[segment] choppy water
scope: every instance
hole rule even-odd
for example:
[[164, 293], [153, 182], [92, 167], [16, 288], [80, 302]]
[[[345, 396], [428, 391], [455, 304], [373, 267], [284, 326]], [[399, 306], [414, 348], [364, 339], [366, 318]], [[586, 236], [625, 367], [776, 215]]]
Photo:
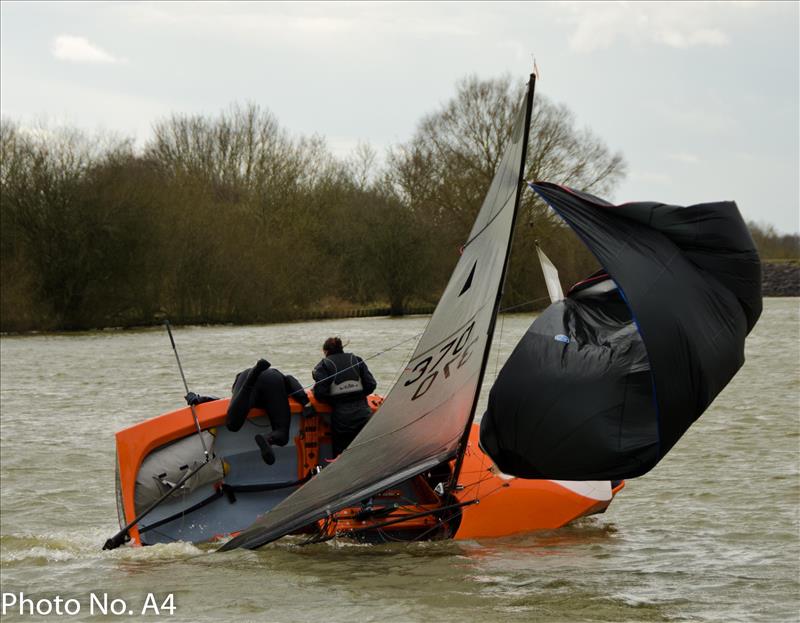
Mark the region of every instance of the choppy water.
[[[71, 620], [115, 620], [89, 613], [89, 593], [125, 599], [137, 619], [147, 593], [174, 594], [175, 620], [198, 621], [583, 621], [797, 621], [800, 606], [800, 304], [799, 299], [768, 299], [762, 319], [747, 343], [747, 364], [709, 410], [653, 472], [630, 482], [605, 514], [558, 531], [477, 542], [447, 542], [369, 547], [336, 542], [301, 548], [289, 540], [259, 550], [215, 554], [187, 543], [103, 552], [99, 547], [116, 529], [113, 431], [182, 404], [183, 388], [164, 330], [111, 331], [71, 335], [4, 337], [0, 340], [2, 395], [0, 430], [0, 555], [2, 590], [35, 598], [78, 598], [83, 610]], [[421, 332], [425, 318], [391, 319], [380, 318], [250, 327], [193, 327], [174, 330], [191, 389], [226, 395], [235, 372], [262, 356], [307, 384], [324, 337], [338, 332], [351, 340], [350, 348], [365, 357]], [[508, 315], [499, 324], [487, 382], [529, 324], [530, 317]], [[369, 362], [382, 390], [387, 391], [413, 346], [413, 340]], [[28, 620], [9, 611], [2, 620]]]

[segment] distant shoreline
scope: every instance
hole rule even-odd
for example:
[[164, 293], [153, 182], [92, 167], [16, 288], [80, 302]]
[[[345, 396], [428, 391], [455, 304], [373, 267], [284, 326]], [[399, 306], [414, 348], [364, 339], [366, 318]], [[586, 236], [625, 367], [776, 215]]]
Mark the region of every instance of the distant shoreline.
[[762, 296], [767, 297], [795, 297], [800, 296], [800, 260], [786, 260], [782, 261], [766, 261], [762, 263]]
[[[762, 296], [766, 298], [800, 297], [800, 260], [790, 259], [788, 260], [767, 260], [762, 262]], [[296, 318], [270, 322], [259, 320], [251, 322], [198, 322], [176, 323], [180, 326], [240, 326], [270, 324], [268, 325], [301, 322], [310, 322], [324, 320], [338, 320], [363, 317], [390, 317], [389, 307], [317, 311], [309, 314], [300, 315]], [[0, 332], [0, 336], [48, 335], [86, 333], [105, 331], [148, 329], [161, 326], [162, 321], [155, 321], [149, 324], [141, 323], [124, 326], [109, 326], [75, 330], [36, 330], [13, 332]], [[433, 312], [435, 306], [416, 306], [405, 310], [402, 316], [428, 315]]]

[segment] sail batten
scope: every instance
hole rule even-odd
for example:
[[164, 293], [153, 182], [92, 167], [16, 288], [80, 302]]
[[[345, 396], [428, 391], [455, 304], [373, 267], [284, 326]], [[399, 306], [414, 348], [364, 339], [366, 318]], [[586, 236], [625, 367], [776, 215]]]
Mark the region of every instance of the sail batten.
[[410, 360], [377, 412], [343, 454], [306, 484], [221, 548], [227, 550], [239, 547], [256, 548], [417, 475], [445, 461], [456, 458], [456, 476], [466, 447], [466, 436], [471, 426], [484, 373], [507, 266], [513, 230], [521, 191], [535, 79], [531, 76], [527, 93], [516, 115], [511, 138], [455, 268], [438, 304]]

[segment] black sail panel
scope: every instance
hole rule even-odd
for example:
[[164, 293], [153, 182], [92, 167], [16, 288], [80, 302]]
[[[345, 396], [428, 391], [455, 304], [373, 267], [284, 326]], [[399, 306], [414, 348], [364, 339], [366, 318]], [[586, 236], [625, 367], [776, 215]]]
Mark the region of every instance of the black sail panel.
[[611, 290], [591, 294], [591, 288], [571, 293], [564, 302], [554, 304], [536, 320], [502, 370], [490, 394], [489, 409], [482, 423], [481, 443], [503, 471], [527, 477], [577, 479], [631, 478], [647, 472], [662, 458], [733, 377], [744, 362], [744, 340], [761, 313], [760, 259], [744, 222], [734, 202], [708, 203], [685, 207], [648, 202], [616, 206], [592, 196], [548, 183], [535, 183], [532, 187], [576, 232], [610, 276]]
[[332, 463], [305, 485], [220, 549], [226, 550], [238, 547], [257, 548], [418, 474], [456, 455], [473, 414], [495, 318], [518, 201], [529, 125], [533, 80], [516, 116], [511, 139], [448, 284], [408, 364], [376, 413], [348, 448]]

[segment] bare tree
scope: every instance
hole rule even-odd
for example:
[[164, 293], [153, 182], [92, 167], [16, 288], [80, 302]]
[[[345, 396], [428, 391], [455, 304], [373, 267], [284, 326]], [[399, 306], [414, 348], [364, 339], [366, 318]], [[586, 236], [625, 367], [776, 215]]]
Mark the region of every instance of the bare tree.
[[[457, 84], [457, 94], [436, 112], [424, 117], [411, 140], [391, 151], [388, 160], [389, 177], [398, 195], [423, 220], [440, 232], [440, 241], [454, 247], [462, 243], [477, 212], [510, 138], [513, 117], [524, 93], [523, 85], [514, 85], [508, 77], [486, 80], [471, 76]], [[625, 175], [625, 164], [621, 155], [610, 150], [603, 141], [587, 129], [579, 129], [572, 114], [566, 106], [553, 104], [545, 96], [537, 95], [534, 103], [526, 171], [529, 179], [563, 183], [580, 190], [604, 194], [612, 190]], [[541, 279], [529, 268], [535, 265], [534, 240], [556, 235], [567, 236], [568, 243], [559, 242], [556, 257], [568, 266], [567, 275], [584, 270], [592, 261], [576, 240], [570, 238], [548, 209], [530, 193], [524, 193], [519, 227], [515, 240], [508, 290], [512, 300], [534, 295], [541, 285]]]
[[[436, 301], [508, 143], [512, 119], [523, 90], [506, 78], [483, 81], [473, 77], [462, 80], [453, 99], [421, 121], [412, 139], [390, 151], [383, 168], [373, 147], [361, 142], [347, 159], [335, 159], [321, 136], [291, 137], [268, 110], [255, 104], [234, 105], [218, 115], [174, 115], [154, 125], [153, 136], [141, 153], [134, 152], [131, 142], [63, 128], [24, 128], [5, 119], [0, 124], [0, 323], [5, 330], [32, 328], [77, 328], [151, 322], [165, 311], [177, 322], [248, 322], [295, 318], [323, 306], [390, 305], [394, 313], [403, 313], [410, 304]], [[603, 194], [614, 187], [624, 173], [624, 161], [589, 131], [578, 129], [571, 112], [538, 96], [532, 124], [529, 175]], [[519, 222], [506, 291], [517, 301], [543, 290], [532, 241], [539, 239], [567, 277], [585, 270], [592, 260], [579, 242], [566, 235], [565, 228], [527, 192]]]
[[95, 284], [108, 276], [114, 251], [104, 244], [117, 216], [114, 205], [90, 201], [85, 190], [87, 175], [97, 163], [130, 152], [132, 142], [105, 135], [91, 136], [76, 129], [41, 126], [23, 129], [3, 122], [0, 176], [0, 213], [2, 217], [3, 259], [24, 260], [32, 277], [31, 292], [45, 310], [46, 320], [68, 329], [80, 326], [89, 291]]
[[[514, 114], [523, 94], [522, 85], [513, 85], [509, 77], [482, 81], [473, 75], [457, 84], [457, 94], [437, 112], [425, 117], [410, 141], [391, 151], [389, 162], [394, 182], [407, 201], [433, 213], [434, 217], [452, 217], [468, 226], [477, 210], [508, 143]], [[573, 113], [565, 106], [553, 104], [544, 95], [536, 95], [532, 117], [527, 166], [528, 178], [566, 184], [583, 191], [605, 193], [613, 189], [625, 175], [625, 164], [621, 154], [611, 152], [604, 142], [587, 129], [577, 129]]]
[[234, 104], [216, 117], [176, 115], [155, 124], [153, 139], [146, 145], [146, 155], [175, 175], [188, 175], [208, 182], [217, 198], [257, 215], [265, 225], [281, 213], [282, 208], [293, 203], [298, 193], [326, 173], [331, 161], [325, 142], [321, 137], [293, 139], [280, 127], [273, 114], [254, 103], [243, 105]]
[[359, 142], [351, 154], [346, 161], [346, 166], [347, 172], [358, 189], [364, 191], [374, 183], [377, 169], [377, 152], [369, 143]]
[[795, 233], [789, 234], [781, 234], [773, 225], [763, 222], [759, 223], [752, 221], [748, 221], [748, 227], [762, 259], [800, 259], [800, 234]]

